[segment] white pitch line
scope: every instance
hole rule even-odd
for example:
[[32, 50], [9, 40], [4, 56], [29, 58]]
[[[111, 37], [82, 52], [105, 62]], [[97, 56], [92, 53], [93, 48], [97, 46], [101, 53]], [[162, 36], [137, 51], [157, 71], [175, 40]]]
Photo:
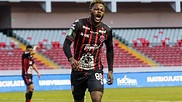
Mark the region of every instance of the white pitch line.
[[106, 101], [109, 102], [182, 102], [182, 101], [174, 101], [160, 100], [113, 100], [111, 101]]
[[[182, 100], [180, 101], [175, 101], [161, 100], [113, 100], [111, 101], [103, 100], [103, 102], [182, 102]], [[42, 101], [46, 101], [44, 100], [49, 101], [57, 101], [60, 102], [58, 101], [62, 102], [64, 100], [74, 100], [72, 99], [48, 99], [40, 98], [36, 98], [31, 100]], [[7, 100], [12, 101], [22, 101], [26, 99], [18, 98], [14, 99], [16, 98], [0, 98], [0, 101], [9, 101]], [[86, 99], [85, 100], [86, 102]]]
[[[72, 99], [50, 99], [38, 98], [34, 98], [31, 100], [42, 101], [48, 100], [51, 101], [56, 101], [69, 100], [74, 100]], [[1, 100], [5, 100], [3, 101], [9, 100], [13, 101], [16, 100], [20, 100], [21, 101], [26, 99], [18, 98], [0, 98], [0, 101], [1, 102]]]

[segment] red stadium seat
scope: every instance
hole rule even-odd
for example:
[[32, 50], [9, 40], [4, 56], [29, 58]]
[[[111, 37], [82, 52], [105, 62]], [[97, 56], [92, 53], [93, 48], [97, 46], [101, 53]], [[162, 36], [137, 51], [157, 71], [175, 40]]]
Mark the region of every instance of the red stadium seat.
[[27, 38], [28, 42], [29, 41], [33, 38], [29, 36]]
[[66, 32], [63, 31], [62, 34], [65, 35], [66, 35]]
[[43, 47], [43, 42], [38, 42], [40, 48], [42, 49]]
[[0, 47], [5, 48], [6, 48], [6, 43], [4, 42], [0, 42]]
[[149, 47], [150, 44], [149, 40], [146, 40], [145, 43], [146, 43], [146, 47]]
[[162, 46], [166, 46], [166, 44], [165, 40], [161, 40]]
[[15, 43], [13, 42], [9, 42], [11, 47], [14, 48], [15, 48]]
[[48, 39], [43, 39], [43, 42], [48, 42]]
[[60, 42], [56, 41], [52, 41], [54, 42], [51, 42], [52, 46], [52, 48], [60, 48]]
[[133, 46], [136, 47], [137, 47], [137, 41], [135, 40], [133, 40]]
[[178, 46], [182, 46], [182, 40], [177, 40], [178, 44]]

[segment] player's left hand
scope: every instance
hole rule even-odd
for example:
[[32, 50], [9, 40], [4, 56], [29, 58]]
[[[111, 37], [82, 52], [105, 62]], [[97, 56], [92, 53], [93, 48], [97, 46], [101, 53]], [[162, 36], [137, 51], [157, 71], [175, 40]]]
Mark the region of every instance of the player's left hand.
[[108, 80], [107, 84], [110, 85], [113, 83], [113, 74], [112, 76], [113, 72], [111, 71], [109, 71], [107, 76]]
[[40, 80], [40, 73], [38, 73], [38, 77]]

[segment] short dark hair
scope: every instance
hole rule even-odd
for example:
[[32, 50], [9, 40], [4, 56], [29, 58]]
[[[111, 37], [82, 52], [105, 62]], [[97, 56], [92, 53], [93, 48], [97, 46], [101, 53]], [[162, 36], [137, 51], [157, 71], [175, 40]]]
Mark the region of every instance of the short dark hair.
[[98, 3], [99, 4], [103, 4], [105, 8], [106, 4], [106, 3], [102, 1], [104, 0], [92, 0], [94, 1], [90, 2], [89, 9], [92, 9], [93, 6]]
[[30, 48], [34, 48], [33, 47], [32, 45], [28, 45], [27, 44], [26, 49]]

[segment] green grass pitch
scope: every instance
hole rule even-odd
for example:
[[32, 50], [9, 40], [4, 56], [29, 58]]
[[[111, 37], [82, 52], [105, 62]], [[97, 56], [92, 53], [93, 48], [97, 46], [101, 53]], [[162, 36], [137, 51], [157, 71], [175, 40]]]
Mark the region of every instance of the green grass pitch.
[[[182, 102], [182, 87], [157, 87], [153, 88], [128, 88], [110, 89], [105, 89], [103, 98], [102, 102]], [[48, 91], [36, 91], [36, 89], [33, 95], [32, 102], [73, 102], [72, 96], [70, 90], [66, 90]], [[0, 93], [0, 102], [25, 102], [24, 96], [24, 92], [2, 92], [4, 93]], [[86, 93], [85, 102], [91, 102], [89, 93], [87, 91]]]

